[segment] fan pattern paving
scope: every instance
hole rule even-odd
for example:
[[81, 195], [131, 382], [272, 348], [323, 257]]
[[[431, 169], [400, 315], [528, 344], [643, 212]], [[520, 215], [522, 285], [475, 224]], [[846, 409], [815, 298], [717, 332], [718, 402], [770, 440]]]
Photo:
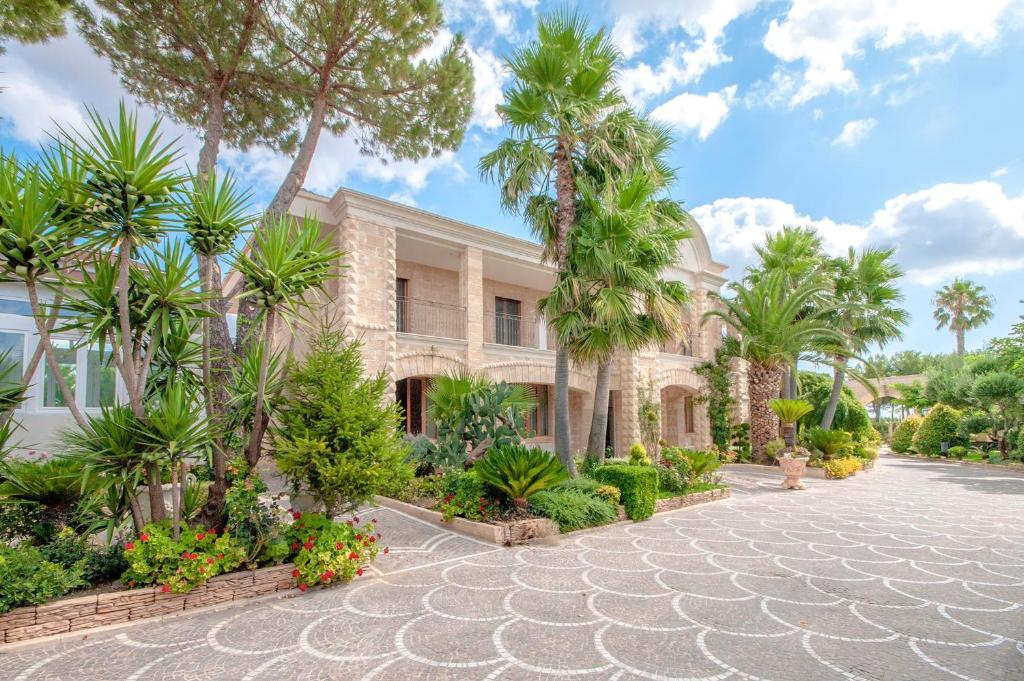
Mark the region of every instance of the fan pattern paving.
[[731, 500], [565, 537], [559, 545], [499, 550], [384, 509], [375, 510], [393, 548], [369, 579], [303, 596], [151, 623], [88, 638], [0, 652], [0, 677], [14, 679], [544, 679], [770, 679], [820, 681], [831, 679], [1024, 679], [1024, 477], [940, 463], [883, 459], [874, 471], [840, 483], [810, 480], [806, 492], [779, 492], [777, 476], [730, 472], [735, 495]]

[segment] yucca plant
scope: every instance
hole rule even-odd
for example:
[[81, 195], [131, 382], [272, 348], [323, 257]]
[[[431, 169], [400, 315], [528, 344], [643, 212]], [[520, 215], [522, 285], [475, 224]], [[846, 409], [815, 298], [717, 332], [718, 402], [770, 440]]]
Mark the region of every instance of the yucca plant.
[[820, 428], [814, 428], [807, 435], [809, 444], [815, 449], [821, 452], [824, 459], [829, 460], [849, 451], [853, 445], [852, 437], [850, 433], [838, 430], [828, 430]]
[[769, 402], [769, 408], [778, 416], [782, 426], [782, 431], [787, 451], [792, 451], [795, 446], [796, 422], [801, 418], [813, 410], [813, 405], [804, 400], [796, 399], [774, 399]]
[[473, 468], [481, 480], [506, 494], [517, 508], [525, 510], [529, 497], [533, 494], [565, 480], [569, 477], [567, 469], [554, 455], [539, 449], [520, 446], [492, 447], [484, 458], [478, 459]]

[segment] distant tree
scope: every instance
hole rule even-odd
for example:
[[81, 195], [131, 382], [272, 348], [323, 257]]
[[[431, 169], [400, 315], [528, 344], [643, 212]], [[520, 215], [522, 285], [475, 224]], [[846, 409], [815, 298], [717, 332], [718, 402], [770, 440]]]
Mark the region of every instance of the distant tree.
[[984, 293], [985, 289], [969, 280], [957, 278], [953, 282], [938, 291], [933, 302], [935, 309], [933, 315], [937, 323], [937, 329], [947, 328], [956, 335], [956, 354], [963, 359], [965, 352], [965, 331], [979, 328], [992, 319], [992, 298]]
[[1021, 410], [1020, 398], [1024, 396], [1024, 380], [1009, 372], [1000, 371], [985, 374], [977, 379], [972, 388], [972, 396], [980, 407], [991, 417], [994, 434], [999, 443], [1000, 451], [1005, 455], [1008, 449], [1006, 436], [1008, 431], [1018, 423]]
[[[73, 0], [1, 0], [0, 5], [0, 41], [10, 38], [23, 43], [40, 43], [54, 37], [59, 37], [65, 34], [64, 14], [72, 7]], [[5, 51], [4, 45], [0, 42], [0, 55]]]

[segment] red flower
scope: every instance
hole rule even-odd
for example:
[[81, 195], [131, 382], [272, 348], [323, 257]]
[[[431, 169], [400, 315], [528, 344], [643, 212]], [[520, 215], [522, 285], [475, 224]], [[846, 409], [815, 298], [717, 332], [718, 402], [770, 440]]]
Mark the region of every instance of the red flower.
[[369, 547], [369, 542], [367, 541], [363, 541], [362, 544], [365, 547]]
[[148, 541], [149, 537], [149, 535], [145, 533], [144, 533], [139, 536], [139, 540], [144, 543]]
[[361, 567], [357, 569], [356, 574], [358, 576], [362, 576], [364, 571], [363, 570]]
[[130, 587], [134, 587], [136, 584], [137, 583], [133, 580], [131, 580], [128, 582], [128, 586]]
[[197, 541], [201, 541], [204, 539], [206, 535], [201, 532], [196, 534], [196, 539]]
[[291, 574], [292, 578], [297, 578], [300, 576], [300, 572], [298, 569], [294, 569]]
[[189, 553], [188, 555], [188, 559], [191, 560], [195, 560], [198, 558], [198, 554], [194, 553]]
[[207, 534], [211, 535], [212, 536], [216, 536], [217, 532], [218, 531], [214, 528], [210, 528], [212, 529], [207, 530]]
[[372, 518], [371, 521], [374, 525], [375, 524], [378, 522], [376, 518]]
[[134, 542], [128, 542], [127, 544], [126, 542], [124, 549], [125, 551], [129, 551], [133, 550], [134, 546]]
[[358, 523], [360, 522], [358, 516], [353, 517], [353, 522]]
[[344, 546], [344, 544], [340, 542], [337, 542], [335, 545], [336, 550], [343, 550]]
[[303, 545], [307, 550], [312, 550], [315, 546], [314, 542], [310, 541], [306, 541]]
[[300, 591], [304, 592], [308, 589], [308, 585], [305, 583], [299, 583], [298, 587]]
[[294, 551], [298, 550], [298, 549], [300, 545], [298, 542], [293, 542], [290, 546], [291, 550]]
[[383, 535], [379, 532], [378, 533], [377, 531], [376, 536], [379, 540], [382, 536]]
[[357, 553], [353, 552], [352, 552], [348, 555], [349, 560], [355, 560], [359, 557]]
[[169, 593], [171, 590], [170, 586], [166, 584], [164, 584], [161, 588], [161, 592], [164, 593]]
[[211, 564], [211, 566], [215, 562], [213, 558], [207, 558], [207, 564]]
[[356, 541], [360, 541], [363, 539], [363, 535], [359, 533], [358, 532], [355, 536]]
[[376, 542], [377, 537], [371, 536], [369, 538], [370, 543], [372, 543]]
[[301, 518], [302, 513], [293, 510], [292, 514], [293, 520], [297, 520]]
[[224, 555], [223, 553], [219, 553], [218, 555], [217, 553], [217, 559], [222, 560], [224, 559]]
[[330, 578], [334, 578], [333, 577], [336, 573], [332, 570], [328, 569], [325, 574]]
[[201, 567], [203, 566], [199, 567], [199, 572], [202, 574], [204, 574], [206, 570], [205, 571], [205, 567]]
[[320, 578], [323, 583], [326, 583], [330, 581], [330, 577], [325, 573]]
[[385, 547], [383, 551], [383, 552], [385, 555], [389, 554], [389, 547]]

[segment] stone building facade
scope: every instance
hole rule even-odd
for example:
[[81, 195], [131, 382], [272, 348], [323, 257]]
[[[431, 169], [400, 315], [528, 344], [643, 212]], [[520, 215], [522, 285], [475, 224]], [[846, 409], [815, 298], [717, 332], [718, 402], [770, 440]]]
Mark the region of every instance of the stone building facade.
[[[385, 371], [395, 385], [396, 398], [407, 409], [406, 428], [411, 433], [432, 434], [424, 391], [431, 377], [464, 368], [501, 380], [533, 386], [539, 404], [529, 418], [535, 444], [550, 449], [554, 430], [554, 338], [536, 304], [554, 283], [554, 270], [541, 262], [541, 249], [537, 244], [343, 188], [331, 198], [302, 191], [289, 211], [298, 218], [308, 213], [317, 218], [345, 252], [342, 275], [330, 284], [318, 316], [344, 324], [350, 334], [363, 338], [367, 371]], [[682, 281], [690, 288], [693, 302], [683, 321], [688, 332], [674, 342], [616, 358], [611, 387], [609, 441], [620, 454], [640, 438], [637, 408], [645, 389], [660, 403], [662, 437], [672, 444], [702, 447], [711, 444], [705, 408], [693, 401], [702, 383], [694, 368], [711, 357], [722, 338], [722, 325], [714, 321], [702, 327], [699, 321], [709, 305], [708, 294], [722, 289], [725, 266], [713, 260], [700, 225], [692, 224], [694, 236], [683, 244], [678, 265], [665, 273], [666, 278]], [[593, 405], [595, 366], [571, 366], [570, 397], [573, 451], [585, 449]], [[289, 341], [301, 353], [302, 330]]]

